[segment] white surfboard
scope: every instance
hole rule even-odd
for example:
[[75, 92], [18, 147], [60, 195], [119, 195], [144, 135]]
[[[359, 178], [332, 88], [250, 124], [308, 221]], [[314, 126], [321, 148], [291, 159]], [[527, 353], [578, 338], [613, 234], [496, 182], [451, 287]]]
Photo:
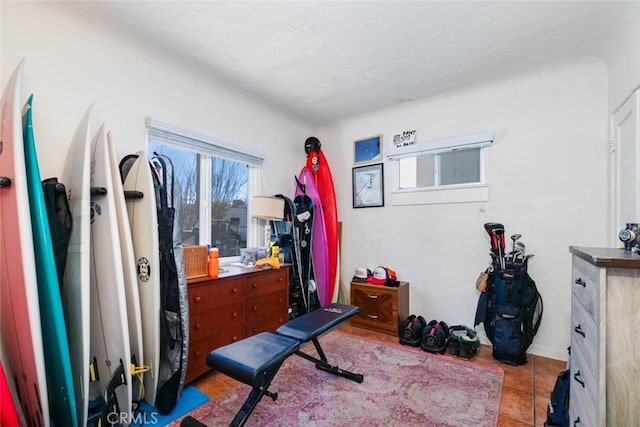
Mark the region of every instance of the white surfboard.
[[96, 363], [94, 367], [97, 371], [97, 380], [101, 394], [108, 400], [110, 396], [105, 395], [109, 383], [121, 365], [127, 382], [119, 386], [115, 389], [120, 411], [126, 414], [125, 421], [131, 412], [130, 349], [125, 289], [118, 226], [106, 133], [103, 124], [92, 141], [92, 150], [90, 180], [92, 189], [101, 189], [107, 191], [99, 194], [93, 193], [91, 197], [90, 279], [90, 359]]
[[[113, 148], [110, 131], [107, 135], [107, 143], [109, 155], [109, 162], [112, 181], [115, 206], [115, 212], [117, 221], [125, 290], [129, 331], [129, 341], [132, 363], [138, 366], [142, 364], [144, 359], [142, 332], [142, 325], [139, 293], [135, 265], [135, 258], [132, 239], [123, 186], [114, 147]], [[140, 400], [141, 387], [133, 379], [132, 386], [132, 398], [134, 402]]]
[[21, 399], [21, 406], [28, 424], [49, 426], [49, 413], [37, 283], [23, 141], [21, 85], [24, 61], [22, 61], [10, 79], [1, 99], [0, 136], [0, 176], [4, 178], [0, 182], [0, 311], [2, 346], [8, 365], [8, 371], [14, 375], [7, 380], [12, 382]]
[[63, 304], [69, 342], [79, 422], [83, 427], [87, 422], [89, 375], [89, 335], [90, 329], [89, 306], [90, 282], [90, 150], [91, 141], [90, 136], [91, 106], [85, 114], [73, 138], [66, 158], [61, 181], [66, 187], [72, 219], [72, 229], [69, 242], [62, 289]]
[[155, 406], [155, 400], [157, 391], [158, 379], [160, 336], [160, 292], [158, 227], [155, 194], [153, 181], [147, 155], [143, 152], [137, 152], [138, 157], [128, 173], [124, 182], [124, 191], [140, 191], [144, 196], [139, 199], [127, 199], [127, 207], [132, 236], [134, 250], [142, 320], [144, 359], [144, 364], [152, 369], [144, 375], [145, 399], [150, 405]]

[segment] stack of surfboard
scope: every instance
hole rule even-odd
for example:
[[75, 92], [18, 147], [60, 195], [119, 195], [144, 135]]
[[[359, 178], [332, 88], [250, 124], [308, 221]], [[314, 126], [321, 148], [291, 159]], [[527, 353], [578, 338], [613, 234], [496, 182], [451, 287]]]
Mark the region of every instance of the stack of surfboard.
[[325, 306], [337, 301], [339, 282], [338, 266], [339, 262], [339, 250], [337, 206], [333, 181], [328, 162], [321, 148], [320, 141], [314, 137], [309, 137], [305, 143], [305, 151], [307, 155], [307, 161], [297, 178], [296, 196], [306, 194], [313, 201], [314, 213], [311, 247], [314, 277], [321, 306]]
[[[24, 66], [22, 62], [10, 79], [2, 95], [0, 137], [0, 242], [1, 328], [0, 355], [1, 425], [43, 425], [87, 425], [90, 400], [115, 398], [121, 413], [120, 422], [126, 425], [131, 421], [132, 404], [143, 396], [152, 406], [155, 402], [159, 348], [159, 288], [157, 229], [153, 220], [156, 214], [152, 177], [146, 158], [141, 155], [139, 168], [122, 184], [112, 142], [103, 124], [96, 132], [91, 126], [92, 108], [87, 111], [76, 131], [68, 151], [61, 180], [65, 186], [73, 223], [68, 248], [63, 280], [59, 283], [37, 158], [32, 121], [32, 96], [23, 107], [21, 84]], [[149, 372], [131, 377], [131, 363], [149, 367]], [[136, 191], [144, 197], [125, 201], [125, 190]]]

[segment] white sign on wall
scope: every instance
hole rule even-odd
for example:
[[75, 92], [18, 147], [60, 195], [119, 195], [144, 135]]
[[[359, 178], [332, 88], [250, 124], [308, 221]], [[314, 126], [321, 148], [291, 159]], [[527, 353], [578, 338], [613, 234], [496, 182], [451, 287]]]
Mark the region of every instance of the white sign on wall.
[[410, 130], [408, 131], [404, 131], [399, 134], [394, 135], [393, 139], [393, 143], [396, 148], [407, 146], [415, 143], [416, 137], [416, 130]]

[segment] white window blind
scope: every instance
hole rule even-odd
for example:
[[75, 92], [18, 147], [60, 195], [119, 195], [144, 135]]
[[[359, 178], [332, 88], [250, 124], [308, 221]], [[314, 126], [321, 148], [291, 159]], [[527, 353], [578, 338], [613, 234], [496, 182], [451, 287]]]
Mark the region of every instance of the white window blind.
[[165, 123], [159, 121], [148, 116], [145, 120], [147, 129], [148, 140], [163, 144], [169, 144], [179, 146], [196, 152], [214, 157], [222, 158], [235, 161], [246, 164], [251, 167], [261, 167], [264, 160], [264, 155], [260, 152], [231, 144], [227, 142], [206, 136]]
[[494, 134], [490, 132], [480, 134], [460, 137], [444, 139], [436, 141], [422, 143], [418, 143], [398, 148], [390, 148], [386, 153], [387, 158], [391, 160], [398, 160], [404, 158], [413, 157], [430, 154], [431, 155], [453, 151], [475, 148], [481, 148], [490, 146], [494, 139]]

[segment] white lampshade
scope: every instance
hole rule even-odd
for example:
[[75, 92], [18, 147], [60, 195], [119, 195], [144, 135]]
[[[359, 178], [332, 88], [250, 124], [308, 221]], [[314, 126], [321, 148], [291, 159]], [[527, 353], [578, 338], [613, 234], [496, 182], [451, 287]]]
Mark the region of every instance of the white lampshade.
[[251, 203], [251, 216], [257, 218], [269, 220], [282, 220], [284, 211], [284, 199], [276, 197], [262, 196], [254, 196]]

